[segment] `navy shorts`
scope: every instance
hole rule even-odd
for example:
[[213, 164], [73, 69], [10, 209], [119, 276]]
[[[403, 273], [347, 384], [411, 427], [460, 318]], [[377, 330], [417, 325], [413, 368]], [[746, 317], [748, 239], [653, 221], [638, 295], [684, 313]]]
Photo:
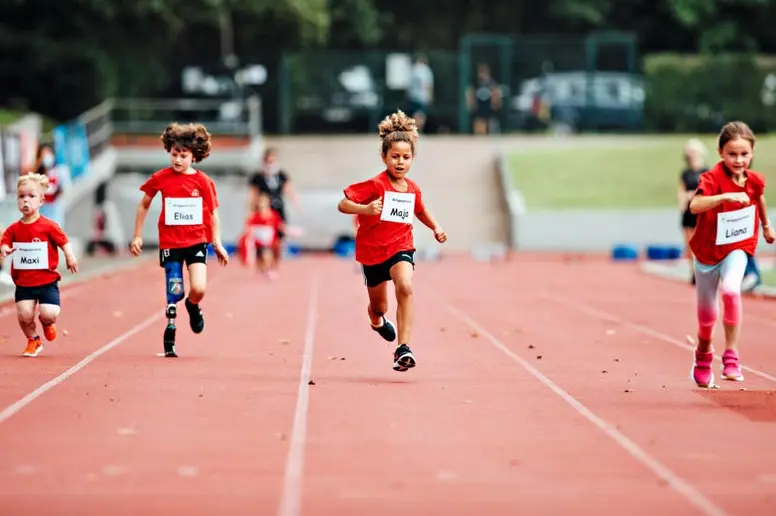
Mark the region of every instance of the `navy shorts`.
[[36, 301], [40, 304], [46, 304], [60, 306], [60, 293], [57, 281], [49, 284], [33, 287], [17, 286], [15, 292], [15, 301], [17, 302], [27, 300], [32, 300]]
[[400, 262], [405, 261], [411, 264], [415, 268], [414, 255], [414, 250], [409, 251], [402, 251], [394, 255], [381, 263], [373, 265], [362, 265], [362, 270], [366, 286], [369, 287], [376, 287], [384, 282], [392, 280], [390, 273], [391, 268], [396, 264]]
[[163, 268], [166, 262], [179, 262], [188, 265], [195, 263], [207, 263], [208, 247], [208, 243], [201, 243], [185, 248], [163, 249], [159, 249], [160, 266]]

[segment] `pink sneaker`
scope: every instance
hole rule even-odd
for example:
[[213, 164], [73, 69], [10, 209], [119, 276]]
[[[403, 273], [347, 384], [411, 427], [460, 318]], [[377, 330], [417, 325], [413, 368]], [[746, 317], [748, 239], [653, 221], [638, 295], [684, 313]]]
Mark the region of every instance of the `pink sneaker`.
[[699, 387], [709, 388], [714, 386], [714, 377], [712, 369], [712, 365], [714, 356], [713, 352], [702, 353], [696, 350], [695, 353], [695, 360], [692, 369], [692, 378]]
[[728, 348], [723, 354], [722, 359], [723, 364], [722, 369], [722, 378], [727, 380], [736, 381], [743, 381], [744, 379], [740, 364], [739, 357], [736, 351]]

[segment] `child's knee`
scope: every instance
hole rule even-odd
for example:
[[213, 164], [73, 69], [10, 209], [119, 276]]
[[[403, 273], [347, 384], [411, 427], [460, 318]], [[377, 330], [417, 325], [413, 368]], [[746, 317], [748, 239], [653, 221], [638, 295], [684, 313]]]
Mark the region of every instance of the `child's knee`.
[[395, 289], [397, 298], [408, 297], [413, 296], [413, 287], [411, 281], [402, 279], [403, 280], [395, 281]]
[[59, 307], [52, 305], [42, 305], [39, 307], [40, 313], [39, 317], [42, 324], [51, 324], [55, 323], [57, 318], [59, 314]]
[[724, 310], [724, 323], [730, 325], [735, 325], [740, 323], [742, 316], [741, 296], [740, 289], [732, 288], [726, 288], [724, 284], [721, 290], [721, 294]]
[[201, 277], [190, 277], [189, 296], [199, 299], [203, 298], [205, 296], [207, 284], [205, 279]]
[[715, 304], [709, 306], [699, 306], [697, 314], [698, 318], [698, 336], [700, 339], [709, 340], [712, 338], [718, 314]]
[[206, 285], [202, 284], [191, 284], [189, 292], [189, 297], [193, 297], [197, 299], [201, 299], [205, 297], [206, 289]]
[[19, 322], [24, 324], [28, 324], [34, 321], [35, 311], [34, 307], [17, 307], [17, 317]]

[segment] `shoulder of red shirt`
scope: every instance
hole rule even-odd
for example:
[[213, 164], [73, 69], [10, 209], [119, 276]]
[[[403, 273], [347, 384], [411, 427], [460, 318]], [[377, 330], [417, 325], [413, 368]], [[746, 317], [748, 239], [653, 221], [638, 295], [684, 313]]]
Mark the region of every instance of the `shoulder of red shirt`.
[[[702, 190], [702, 186], [706, 183], [711, 182], [712, 184], [719, 185], [728, 175], [725, 169], [722, 161], [720, 161], [710, 169], [700, 175], [699, 180], [699, 190]], [[747, 177], [747, 181], [751, 184], [757, 187], [762, 191], [766, 185], [766, 181], [763, 174], [754, 170], [748, 170], [746, 171]], [[710, 195], [705, 193], [704, 193], [704, 195]]]
[[[378, 174], [370, 179], [387, 187], [391, 187], [391, 181], [389, 176], [387, 170], [384, 170]], [[408, 186], [408, 191], [415, 192], [420, 192], [420, 188], [417, 182], [412, 179], [408, 177], [404, 178]]]

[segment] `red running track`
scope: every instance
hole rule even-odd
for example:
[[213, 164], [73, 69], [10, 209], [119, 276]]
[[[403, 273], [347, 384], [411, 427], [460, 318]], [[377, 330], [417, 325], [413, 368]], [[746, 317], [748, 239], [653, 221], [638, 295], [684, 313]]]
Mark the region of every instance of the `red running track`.
[[466, 515], [561, 514], [770, 515], [776, 502], [776, 448], [769, 446], [776, 429], [776, 351], [769, 343], [776, 321], [774, 303], [746, 298], [742, 353], [747, 368], [744, 384], [726, 382], [717, 390], [698, 390], [689, 379], [691, 352], [683, 337], [695, 327], [692, 288], [646, 276], [631, 264], [614, 265], [602, 260], [567, 261], [545, 256], [529, 256], [487, 265], [462, 257], [418, 265], [415, 284], [417, 313], [413, 345], [419, 367], [403, 374], [392, 371], [392, 348], [367, 327], [362, 278], [351, 261], [312, 257], [286, 263], [280, 280], [272, 285], [245, 268], [212, 266], [209, 292], [203, 305], [207, 326], [203, 335], [193, 335], [181, 317], [177, 360], [158, 357], [163, 327], [163, 272], [154, 264], [83, 284], [66, 299], [58, 328], [68, 331], [35, 359], [20, 357], [24, 344], [11, 311], [0, 311], [0, 379], [0, 514], [331, 515]]

